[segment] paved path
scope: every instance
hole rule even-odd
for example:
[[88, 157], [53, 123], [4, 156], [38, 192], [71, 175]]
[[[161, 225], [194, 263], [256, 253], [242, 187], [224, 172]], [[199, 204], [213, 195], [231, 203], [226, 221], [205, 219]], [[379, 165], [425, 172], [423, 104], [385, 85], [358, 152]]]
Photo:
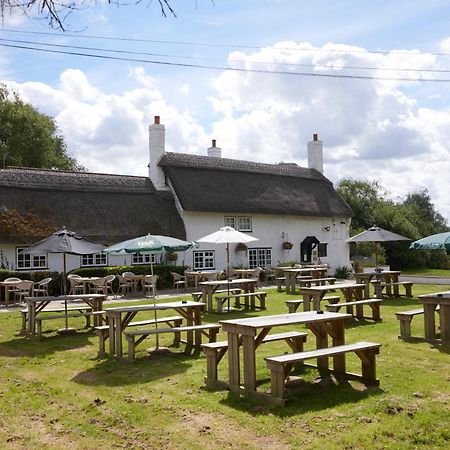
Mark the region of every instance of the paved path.
[[412, 281], [413, 283], [422, 284], [442, 285], [446, 285], [450, 286], [450, 278], [430, 277], [407, 275], [402, 276], [401, 275], [399, 279], [401, 281]]

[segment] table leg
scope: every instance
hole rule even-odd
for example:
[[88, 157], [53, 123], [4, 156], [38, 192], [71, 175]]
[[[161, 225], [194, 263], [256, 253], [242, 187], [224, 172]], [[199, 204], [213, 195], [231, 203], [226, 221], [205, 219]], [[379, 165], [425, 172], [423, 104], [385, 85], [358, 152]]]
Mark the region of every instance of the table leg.
[[35, 335], [35, 318], [36, 314], [35, 309], [35, 305], [36, 304], [32, 303], [28, 304], [28, 322], [27, 324], [28, 334], [33, 335]]
[[296, 273], [291, 273], [290, 276], [290, 291], [289, 293], [294, 295], [295, 294], [296, 286]]
[[[345, 344], [345, 324], [344, 320], [336, 320], [331, 323], [331, 327], [333, 331], [332, 342], [333, 346], [339, 346]], [[346, 367], [345, 354], [333, 356], [333, 364], [334, 372], [337, 376], [341, 375], [345, 375], [346, 371]]]
[[450, 305], [446, 304], [441, 304], [440, 307], [440, 317], [441, 341], [446, 343], [450, 343]]
[[[193, 316], [193, 308], [191, 307], [187, 307], [186, 310], [186, 322], [187, 326], [193, 326], [194, 319]], [[192, 348], [194, 343], [193, 335], [193, 331], [189, 330], [188, 332], [187, 330], [186, 345], [186, 349], [190, 352]]]
[[436, 339], [435, 318], [435, 311], [436, 305], [432, 304], [424, 304], [424, 327], [425, 339], [434, 340]]
[[228, 332], [228, 361], [229, 365], [228, 369], [229, 373], [229, 384], [230, 390], [236, 391], [240, 391], [240, 372], [239, 349], [239, 334], [231, 332]]
[[[325, 329], [318, 323], [316, 324], [307, 324], [308, 328], [312, 331], [316, 338], [316, 349], [324, 348], [328, 348], [328, 335]], [[328, 361], [328, 357], [317, 358], [317, 367], [319, 371], [324, 370], [328, 370], [329, 368]]]
[[243, 361], [244, 365], [243, 369], [244, 375], [244, 389], [246, 394], [256, 391], [256, 370], [255, 353], [256, 349], [255, 344], [255, 339], [253, 336], [249, 336], [245, 335], [243, 338]]
[[[193, 321], [195, 325], [200, 325], [201, 323], [201, 306], [197, 306], [193, 308]], [[195, 333], [195, 347], [199, 349], [201, 348], [201, 344], [202, 336], [201, 330], [196, 330]]]
[[312, 299], [313, 301], [313, 309], [314, 311], [318, 311], [321, 309], [320, 306], [321, 301], [322, 297], [322, 295], [320, 294], [314, 294]]
[[312, 294], [306, 293], [307, 294], [303, 294], [303, 307], [305, 312], [310, 311], [311, 309]]

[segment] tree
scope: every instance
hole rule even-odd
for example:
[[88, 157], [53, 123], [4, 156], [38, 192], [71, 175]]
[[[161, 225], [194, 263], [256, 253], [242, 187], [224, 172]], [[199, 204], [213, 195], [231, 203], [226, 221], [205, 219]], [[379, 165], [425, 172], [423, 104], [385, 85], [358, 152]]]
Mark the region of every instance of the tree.
[[63, 138], [58, 132], [54, 119], [40, 112], [32, 106], [22, 101], [16, 93], [10, 93], [5, 86], [0, 84], [0, 162], [2, 169], [7, 165], [41, 168], [49, 168], [69, 170], [83, 170], [76, 160], [68, 155]]
[[[70, 0], [66, 1], [52, 0], [29, 0], [25, 1], [19, 0], [0, 0], [0, 10], [3, 18], [6, 12], [12, 13], [19, 12], [28, 15], [32, 15], [40, 19], [44, 19], [48, 23], [50, 27], [65, 31], [66, 27], [65, 25], [67, 17], [72, 13], [76, 11], [88, 8], [93, 4], [92, 0]], [[171, 0], [157, 0], [162, 15], [165, 17], [169, 14], [176, 17], [175, 11], [170, 4]], [[127, 5], [119, 0], [108, 0], [108, 4], [116, 6]], [[141, 2], [141, 0], [136, 0], [136, 4]], [[152, 4], [152, 0], [148, 1]]]

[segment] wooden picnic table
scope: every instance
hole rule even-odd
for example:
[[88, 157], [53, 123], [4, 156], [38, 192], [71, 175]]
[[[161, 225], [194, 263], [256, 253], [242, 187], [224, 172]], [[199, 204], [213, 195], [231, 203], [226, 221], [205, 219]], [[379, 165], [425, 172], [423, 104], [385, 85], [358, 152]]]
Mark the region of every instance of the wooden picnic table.
[[445, 291], [436, 293], [422, 295], [418, 295], [419, 303], [423, 304], [424, 310], [424, 327], [425, 339], [433, 341], [437, 341], [435, 321], [435, 315], [436, 309], [439, 305], [440, 338], [440, 342], [448, 344], [450, 343], [450, 291]]
[[255, 292], [258, 280], [255, 278], [246, 279], [248, 278], [240, 278], [242, 279], [223, 280], [200, 282], [199, 284], [202, 290], [202, 299], [206, 304], [206, 308], [209, 313], [214, 311], [212, 298], [214, 293], [219, 287], [229, 288], [235, 287], [239, 287], [245, 293], [250, 293]]
[[356, 283], [344, 282], [328, 285], [312, 286], [308, 288], [301, 288], [299, 293], [303, 295], [303, 303], [304, 311], [311, 311], [311, 303], [312, 301], [314, 311], [320, 311], [320, 303], [327, 292], [333, 291], [339, 289], [344, 296], [346, 302], [350, 302], [364, 299], [364, 291], [365, 285], [361, 283]]
[[[388, 271], [376, 271], [357, 273], [354, 274], [355, 279], [356, 283], [362, 283], [366, 285], [364, 289], [365, 299], [370, 297], [369, 287], [373, 279], [376, 282], [394, 283], [398, 283], [401, 271], [394, 271], [390, 270]], [[396, 291], [398, 295], [398, 286], [394, 286], [394, 294]]]
[[233, 269], [233, 273], [237, 274], [240, 278], [243, 278], [255, 276], [258, 270], [259, 269]]
[[[108, 320], [109, 328], [109, 353], [111, 357], [123, 357], [122, 338], [123, 332], [128, 325], [139, 312], [152, 311], [161, 311], [173, 309], [182, 317], [186, 320], [187, 326], [197, 325], [201, 325], [201, 311], [205, 304], [201, 302], [189, 301], [178, 301], [172, 302], [143, 305], [129, 306], [110, 308], [106, 309], [106, 316]], [[194, 342], [194, 335], [193, 331], [187, 331], [187, 346], [193, 346]]]
[[[332, 346], [345, 345], [345, 332], [344, 328], [345, 322], [352, 317], [348, 314], [324, 312], [320, 314], [316, 312], [303, 312], [301, 313], [285, 314], [242, 319], [220, 321], [223, 331], [227, 332], [228, 346], [228, 373], [229, 377], [228, 382], [230, 390], [249, 396], [265, 395], [257, 392], [256, 387], [257, 383], [256, 376], [256, 350], [264, 338], [275, 327], [291, 325], [305, 325], [316, 336], [316, 349], [328, 347], [328, 341], [331, 336]], [[336, 355], [334, 359], [334, 369], [342, 373], [345, 373], [345, 355]], [[318, 358], [317, 365], [319, 369], [328, 369], [328, 358]], [[241, 388], [240, 345], [241, 341], [243, 352], [243, 392]]]
[[327, 272], [327, 268], [323, 267], [317, 268], [312, 267], [310, 268], [294, 268], [290, 267], [292, 268], [283, 269], [283, 272], [286, 278], [285, 282], [286, 288], [286, 293], [291, 294], [295, 294], [296, 284], [296, 277], [301, 274], [304, 275], [310, 275], [314, 278], [322, 278], [326, 276]]
[[197, 287], [200, 280], [205, 279], [210, 281], [215, 280], [216, 280], [220, 272], [218, 271], [186, 271], [184, 272], [185, 278], [185, 287], [188, 287], [189, 281], [189, 279], [194, 279], [194, 287]]
[[[61, 302], [73, 300], [81, 300], [89, 306], [91, 307], [93, 312], [102, 311], [103, 305], [103, 301], [106, 300], [106, 296], [102, 294], [79, 294], [79, 295], [51, 296], [24, 297], [27, 305], [28, 312], [27, 313], [27, 333], [30, 335], [36, 335], [36, 316], [41, 312], [43, 312], [45, 307], [49, 304], [56, 301]], [[101, 317], [94, 315], [93, 320], [94, 326], [97, 326], [101, 324]]]

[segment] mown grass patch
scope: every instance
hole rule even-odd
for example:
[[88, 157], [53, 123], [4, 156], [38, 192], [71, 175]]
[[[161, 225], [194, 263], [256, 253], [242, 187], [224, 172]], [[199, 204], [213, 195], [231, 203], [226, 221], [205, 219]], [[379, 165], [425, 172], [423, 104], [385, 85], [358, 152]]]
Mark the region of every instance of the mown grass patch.
[[[170, 353], [148, 355], [144, 349], [155, 345], [152, 339], [139, 347], [135, 364], [97, 357], [97, 338], [92, 331], [83, 330], [84, 319], [74, 319], [69, 323], [80, 330], [75, 336], [59, 336], [56, 331], [64, 322], [46, 324], [43, 340], [35, 341], [19, 336], [20, 320], [19, 313], [0, 313], [0, 448], [39, 448], [50, 449], [69, 448], [206, 449], [310, 448], [314, 449], [371, 448], [411, 449], [448, 448], [450, 437], [449, 429], [450, 369], [449, 347], [421, 342], [404, 342], [398, 339], [399, 327], [394, 312], [418, 307], [416, 299], [385, 299], [382, 308], [382, 323], [352, 323], [346, 330], [346, 342], [368, 340], [383, 343], [377, 361], [378, 375], [381, 381], [380, 388], [367, 388], [356, 382], [323, 385], [315, 382], [318, 373], [312, 369], [306, 370], [290, 390], [290, 401], [286, 407], [270, 407], [232, 395], [226, 391], [209, 391], [204, 388], [206, 362], [202, 355], [186, 356], [178, 348], [170, 348]], [[268, 311], [253, 313], [234, 312], [226, 315], [206, 314], [203, 321], [212, 322], [235, 317], [288, 312], [284, 300], [295, 297], [269, 290]], [[257, 372], [261, 389], [270, 389], [269, 376], [264, 363], [264, 357], [288, 351], [284, 342], [262, 345], [258, 350]], [[412, 335], [423, 335], [422, 316], [413, 318]], [[413, 286], [414, 295], [441, 290], [440, 286]], [[359, 362], [353, 354], [348, 356], [348, 368], [356, 372], [360, 370]], [[219, 376], [227, 378], [227, 358], [220, 365]], [[170, 346], [170, 337], [161, 337], [160, 344]], [[310, 335], [306, 349], [314, 348], [314, 338]]]

